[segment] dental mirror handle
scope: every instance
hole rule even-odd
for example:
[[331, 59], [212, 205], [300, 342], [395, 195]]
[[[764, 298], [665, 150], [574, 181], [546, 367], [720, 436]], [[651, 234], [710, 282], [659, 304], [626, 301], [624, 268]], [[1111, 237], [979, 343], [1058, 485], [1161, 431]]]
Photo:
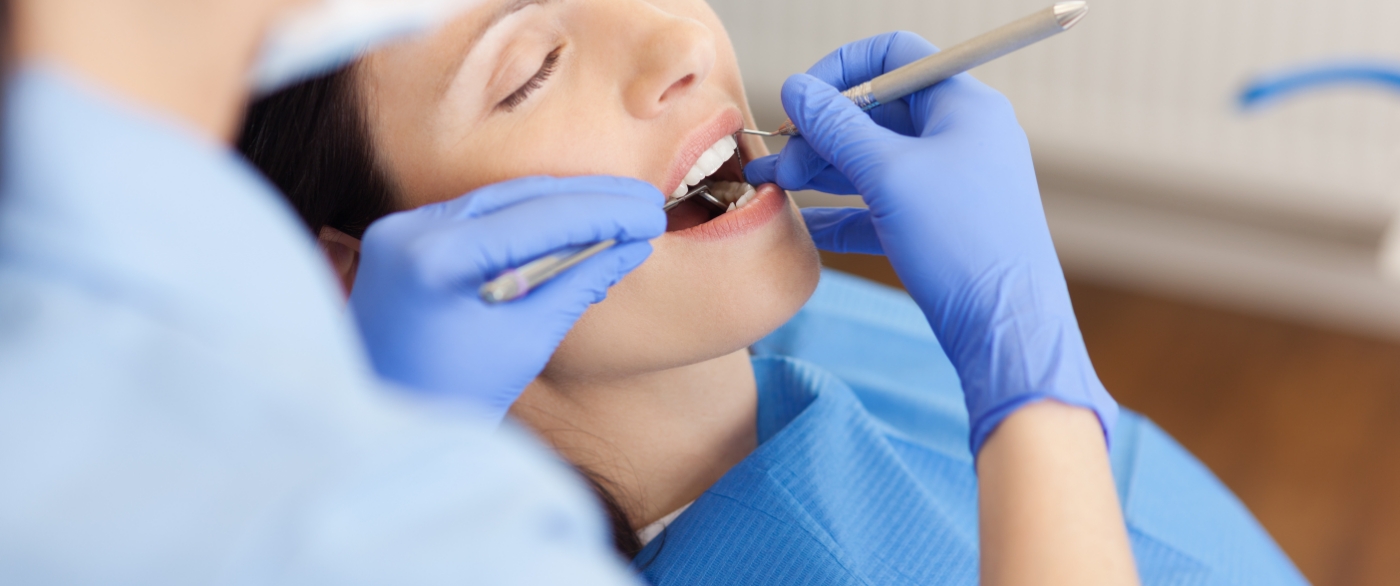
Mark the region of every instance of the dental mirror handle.
[[498, 304], [522, 298], [532, 290], [554, 278], [568, 269], [617, 244], [616, 240], [608, 239], [586, 247], [574, 247], [549, 254], [517, 268], [508, 270], [479, 289], [479, 297], [488, 304]]
[[[572, 247], [548, 254], [517, 268], [509, 269], [494, 279], [482, 285], [478, 292], [480, 298], [485, 302], [493, 305], [516, 300], [524, 297], [532, 290], [554, 278], [570, 268], [618, 244], [614, 238], [586, 246]], [[701, 186], [681, 197], [670, 200], [663, 207], [663, 211], [669, 211], [681, 203], [695, 196], [709, 197], [708, 187]]]
[[[1089, 9], [1087, 1], [1062, 2], [948, 49], [934, 54], [846, 90], [843, 94], [866, 111], [912, 94], [986, 63], [1056, 35], [1070, 29], [1083, 19]], [[764, 136], [794, 136], [800, 133], [789, 119], [775, 132], [765, 132], [745, 129], [743, 133]]]

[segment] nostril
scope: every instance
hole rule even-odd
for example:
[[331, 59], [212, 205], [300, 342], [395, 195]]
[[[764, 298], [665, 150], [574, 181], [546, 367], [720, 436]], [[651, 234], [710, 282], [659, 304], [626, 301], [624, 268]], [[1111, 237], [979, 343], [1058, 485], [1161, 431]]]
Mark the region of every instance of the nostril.
[[625, 106], [632, 115], [645, 119], [656, 117], [675, 105], [686, 101], [685, 97], [703, 86], [713, 70], [717, 55], [714, 34], [704, 25], [693, 20], [662, 14], [663, 18], [633, 39], [641, 50], [635, 51], [636, 61], [630, 64], [631, 73], [626, 73], [624, 93]]
[[674, 95], [682, 93], [696, 83], [696, 74], [689, 74], [672, 84], [662, 96], [661, 101], [666, 101]]

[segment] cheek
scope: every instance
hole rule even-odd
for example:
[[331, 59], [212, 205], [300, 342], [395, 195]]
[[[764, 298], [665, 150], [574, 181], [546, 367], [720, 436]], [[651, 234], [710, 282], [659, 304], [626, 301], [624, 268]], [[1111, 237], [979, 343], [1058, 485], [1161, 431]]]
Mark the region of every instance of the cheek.
[[475, 121], [469, 132], [449, 125], [431, 128], [428, 138], [421, 141], [427, 147], [417, 150], [404, 149], [392, 167], [412, 207], [455, 198], [484, 186], [522, 177], [539, 175], [574, 176], [599, 174], [629, 176], [640, 176], [648, 164], [656, 165], [644, 157], [651, 149], [600, 148], [605, 145], [627, 145], [640, 134], [623, 122], [614, 103], [604, 101], [560, 100], [557, 95], [585, 96], [607, 96], [606, 92], [576, 82], [570, 73], [562, 71], [551, 81], [540, 102], [515, 113], [495, 114], [485, 122]]
[[491, 144], [519, 146], [480, 152], [471, 165], [475, 169], [466, 175], [484, 185], [521, 177], [544, 175], [558, 177], [604, 175], [639, 178], [656, 182], [646, 171], [660, 166], [643, 155], [652, 149], [631, 149], [619, 147], [637, 141], [636, 134], [628, 135], [623, 124], [586, 124], [559, 119], [552, 123], [523, 131], [520, 135], [542, 137], [522, 145], [505, 137]]
[[765, 230], [733, 241], [701, 243], [668, 237], [659, 241], [651, 259], [612, 289], [607, 299], [589, 310], [564, 341], [546, 369], [545, 376], [556, 380], [616, 378], [679, 367], [731, 354], [758, 341], [791, 318], [812, 294], [819, 278], [820, 266], [816, 251], [794, 208], [790, 209]]

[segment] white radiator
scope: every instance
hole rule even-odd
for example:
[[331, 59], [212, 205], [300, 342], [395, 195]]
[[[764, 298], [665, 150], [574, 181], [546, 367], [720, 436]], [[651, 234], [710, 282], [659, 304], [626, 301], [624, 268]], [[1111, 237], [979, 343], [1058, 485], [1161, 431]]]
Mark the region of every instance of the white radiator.
[[[1355, 87], [1317, 92], [1282, 101], [1255, 112], [1241, 112], [1235, 102], [1240, 88], [1255, 75], [1297, 65], [1361, 58], [1400, 61], [1400, 2], [1393, 0], [1091, 0], [1092, 13], [1072, 31], [973, 72], [1011, 97], [1035, 149], [1053, 228], [1067, 267], [1089, 276], [1195, 295], [1278, 313], [1400, 335], [1400, 293], [1385, 288], [1374, 276], [1374, 252], [1384, 228], [1400, 208], [1400, 94]], [[733, 38], [756, 113], [770, 127], [783, 118], [777, 96], [782, 80], [846, 41], [889, 30], [909, 29], [945, 47], [1053, 3], [1040, 0], [711, 0]], [[1243, 265], [1194, 268], [1200, 255], [1226, 257], [1240, 252]], [[1203, 239], [1222, 252], [1177, 250], [1201, 245]], [[1265, 265], [1279, 270], [1249, 278]]]

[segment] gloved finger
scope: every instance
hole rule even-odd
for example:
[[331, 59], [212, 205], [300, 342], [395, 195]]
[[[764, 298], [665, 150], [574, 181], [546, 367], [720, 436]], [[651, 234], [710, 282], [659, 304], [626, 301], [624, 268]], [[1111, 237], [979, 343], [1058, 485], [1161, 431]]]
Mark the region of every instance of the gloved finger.
[[804, 189], [817, 191], [834, 195], [861, 195], [847, 177], [834, 167], [828, 166], [810, 181]]
[[[857, 195], [855, 188], [845, 176], [825, 162], [821, 160], [821, 170], [800, 184], [794, 183], [785, 185], [778, 180], [779, 155], [771, 155], [750, 163], [746, 168], [746, 179], [750, 184], [759, 185], [766, 183], [774, 183], [790, 191], [815, 190], [838, 195]], [[802, 148], [811, 149], [804, 144]]]
[[1006, 130], [1019, 127], [1012, 104], [1004, 95], [968, 74], [964, 73], [906, 97], [905, 101], [909, 104], [913, 126], [921, 130], [918, 134], [926, 136], [934, 134], [965, 131], [969, 135], [980, 135], [997, 130]]
[[618, 245], [583, 262], [544, 284], [524, 298], [513, 303], [518, 304], [528, 311], [560, 311], [567, 313], [560, 318], [576, 321], [588, 307], [603, 300], [611, 287], [646, 261], [653, 249], [649, 242], [639, 241]]
[[484, 188], [478, 196], [468, 200], [465, 212], [468, 217], [479, 217], [540, 196], [558, 194], [607, 194], [638, 198], [659, 208], [666, 199], [655, 186], [637, 179], [625, 177], [600, 175], [557, 178], [549, 177], [538, 177], [521, 179]]
[[843, 91], [937, 52], [936, 47], [915, 33], [904, 30], [882, 34], [849, 43], [828, 54], [811, 67], [807, 73]]
[[458, 198], [439, 204], [433, 212], [452, 218], [467, 218], [487, 215], [509, 206], [538, 197], [567, 194], [607, 194], [634, 197], [653, 203], [660, 208], [665, 199], [655, 187], [637, 179], [613, 176], [581, 176], [560, 178], [544, 176], [534, 176], [511, 180], [486, 186]]
[[850, 181], [815, 151], [806, 140], [800, 137], [793, 137], [778, 155], [776, 170], [779, 186], [789, 190], [801, 190], [812, 189], [839, 195], [854, 195], [858, 193]]
[[867, 112], [868, 116], [878, 125], [905, 136], [919, 136], [919, 129], [915, 126], [910, 106], [906, 100], [901, 99], [889, 104], [884, 104]]
[[778, 159], [777, 155], [769, 155], [753, 161], [746, 165], [744, 169], [745, 179], [748, 183], [755, 186], [777, 182], [777, 165]]
[[[856, 175], [869, 171], [873, 165], [884, 159], [884, 148], [900, 136], [878, 125], [864, 112], [830, 85], [806, 74], [798, 74], [789, 78], [782, 88], [782, 100], [790, 118], [802, 133], [802, 139], [822, 159], [831, 163], [855, 185], [861, 184]], [[781, 161], [778, 170], [782, 172]]]
[[[843, 91], [937, 52], [938, 48], [916, 34], [904, 31], [879, 35], [850, 43], [829, 54], [808, 70], [808, 74], [824, 81]], [[870, 112], [870, 116], [880, 125], [907, 136], [918, 134], [909, 114], [908, 106], [904, 99], [893, 103], [881, 105]]]
[[432, 233], [424, 235], [413, 249], [418, 258], [412, 259], [425, 281], [441, 286], [465, 282], [480, 282], [552, 252], [569, 247], [587, 245], [610, 239], [626, 242], [656, 238], [664, 233], [667, 220], [660, 206], [632, 197], [616, 195], [581, 196], [571, 194], [535, 197], [500, 210], [488, 216], [455, 222], [435, 228]]
[[802, 215], [815, 244], [819, 249], [833, 252], [884, 255], [884, 250], [872, 222], [869, 210], [862, 208], [807, 208], [802, 210]]
[[779, 186], [791, 190], [802, 189], [825, 168], [829, 167], [829, 163], [814, 151], [801, 136], [791, 137], [783, 150], [779, 152], [776, 168], [776, 181]]

